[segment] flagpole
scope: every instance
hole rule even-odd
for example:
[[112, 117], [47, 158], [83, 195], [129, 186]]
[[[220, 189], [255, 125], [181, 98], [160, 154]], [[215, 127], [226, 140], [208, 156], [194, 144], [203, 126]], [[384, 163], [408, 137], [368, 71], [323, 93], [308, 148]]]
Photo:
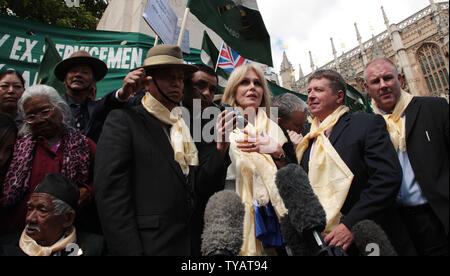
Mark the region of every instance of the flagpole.
[[152, 46], [156, 46], [158, 42], [159, 36], [157, 35], [155, 36], [154, 45]]
[[219, 53], [216, 64], [215, 68], [215, 72], [217, 72], [217, 69], [220, 58], [221, 52], [223, 48], [224, 44], [224, 41], [222, 41], [222, 43], [221, 47], [219, 51]]
[[191, 8], [187, 7], [186, 8], [183, 18], [178, 39], [177, 46], [181, 46], [186, 25], [187, 18]]

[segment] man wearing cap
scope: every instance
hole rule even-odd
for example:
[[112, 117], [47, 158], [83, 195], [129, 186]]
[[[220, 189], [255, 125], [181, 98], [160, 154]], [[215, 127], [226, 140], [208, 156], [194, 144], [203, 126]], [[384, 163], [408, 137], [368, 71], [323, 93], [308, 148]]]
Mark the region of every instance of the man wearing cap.
[[101, 256], [104, 252], [103, 237], [94, 234], [77, 232], [73, 224], [75, 219], [77, 203], [79, 198], [79, 192], [76, 186], [66, 177], [60, 174], [47, 174], [43, 181], [39, 184], [31, 195], [30, 199], [27, 204], [26, 227], [20, 235], [12, 235], [4, 237], [0, 239], [0, 255], [11, 256], [19, 256], [23, 255], [34, 256]]
[[104, 121], [110, 110], [122, 107], [129, 95], [125, 94], [126, 90], [122, 90], [114, 91], [104, 96], [101, 100], [95, 101], [95, 95], [96, 83], [102, 80], [107, 73], [108, 69], [105, 63], [99, 59], [93, 57], [86, 51], [81, 50], [74, 53], [68, 58], [58, 63], [54, 69], [54, 73], [57, 78], [64, 83], [66, 89], [64, 97], [70, 107], [75, 120], [74, 127], [95, 142], [97, 142], [101, 133]]
[[201, 188], [195, 185], [196, 169], [199, 163], [197, 150], [189, 131], [177, 108], [183, 96], [184, 76], [197, 70], [195, 66], [184, 64], [180, 48], [172, 45], [159, 45], [150, 49], [142, 67], [136, 70], [145, 71], [144, 87], [146, 92], [139, 105], [129, 109], [117, 109], [112, 111], [105, 122], [102, 135], [99, 141], [95, 168], [94, 187], [99, 215], [109, 252], [114, 255], [171, 255], [186, 256], [191, 254], [191, 236], [190, 231], [193, 213], [196, 207], [196, 198]]

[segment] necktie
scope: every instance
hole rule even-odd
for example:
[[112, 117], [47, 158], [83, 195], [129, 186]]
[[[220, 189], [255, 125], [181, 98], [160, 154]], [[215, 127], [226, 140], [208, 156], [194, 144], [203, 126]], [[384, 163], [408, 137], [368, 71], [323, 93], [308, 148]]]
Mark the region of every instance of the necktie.
[[84, 115], [82, 111], [82, 107], [81, 104], [74, 104], [72, 105], [74, 109], [73, 115], [75, 119], [75, 128], [79, 131], [84, 133], [85, 126], [84, 119]]

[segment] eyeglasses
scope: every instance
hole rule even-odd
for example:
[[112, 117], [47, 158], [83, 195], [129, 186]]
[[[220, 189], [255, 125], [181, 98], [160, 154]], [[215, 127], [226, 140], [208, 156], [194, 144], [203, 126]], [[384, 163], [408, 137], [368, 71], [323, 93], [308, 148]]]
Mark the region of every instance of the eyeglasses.
[[54, 111], [55, 107], [51, 107], [53, 108], [48, 108], [34, 114], [27, 114], [24, 118], [25, 121], [29, 124], [31, 124], [35, 122], [37, 118], [45, 119], [49, 118], [52, 112]]
[[24, 90], [23, 89], [25, 88], [21, 85], [17, 84], [12, 84], [2, 83], [4, 84], [0, 84], [0, 90], [3, 91], [7, 91], [9, 87], [12, 87], [14, 91]]

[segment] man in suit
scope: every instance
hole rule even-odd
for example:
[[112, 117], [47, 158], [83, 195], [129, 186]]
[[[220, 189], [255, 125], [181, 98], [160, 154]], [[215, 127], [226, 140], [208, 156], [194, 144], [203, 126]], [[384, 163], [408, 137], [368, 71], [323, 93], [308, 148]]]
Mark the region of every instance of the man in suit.
[[95, 234], [78, 232], [73, 225], [76, 214], [75, 210], [78, 204], [79, 198], [79, 190], [68, 178], [60, 174], [47, 174], [44, 179], [36, 188], [31, 195], [30, 199], [27, 204], [26, 226], [22, 233], [15, 235], [16, 234], [6, 236], [0, 239], [0, 255], [11, 256], [100, 256], [104, 254], [104, 242], [103, 237]]
[[102, 80], [107, 73], [108, 69], [105, 63], [99, 59], [93, 57], [86, 51], [81, 50], [74, 53], [68, 58], [60, 62], [55, 66], [54, 73], [57, 78], [64, 83], [66, 89], [64, 98], [71, 109], [74, 119], [73, 126], [95, 142], [97, 143], [101, 133], [104, 122], [109, 112], [113, 109], [122, 107], [130, 95], [125, 93], [128, 91], [122, 89], [111, 92], [98, 101], [95, 100], [96, 92], [96, 83]]
[[201, 256], [201, 235], [203, 231], [205, 207], [209, 199], [214, 193], [224, 189], [226, 175], [227, 169], [231, 162], [227, 151], [229, 143], [221, 143], [208, 139], [213, 137], [203, 137], [208, 135], [213, 136], [214, 127], [207, 129], [210, 126], [214, 126], [216, 117], [206, 119], [202, 117], [203, 111], [207, 108], [216, 108], [212, 104], [218, 85], [218, 77], [213, 69], [203, 64], [194, 64], [198, 71], [185, 76], [184, 86], [184, 94], [182, 102], [183, 106], [188, 109], [190, 116], [190, 131], [199, 152], [199, 166], [197, 169], [197, 179], [198, 185], [207, 188], [201, 190], [198, 196], [197, 206], [193, 215], [192, 232], [192, 255], [197, 256]]
[[365, 68], [365, 86], [371, 97], [374, 110], [385, 118], [391, 139], [396, 149], [403, 172], [402, 184], [396, 202], [415, 247], [420, 255], [448, 255], [449, 200], [449, 105], [444, 99], [431, 97], [414, 97], [401, 89], [403, 78], [392, 61], [386, 58], [381, 58], [371, 61]]
[[[344, 250], [348, 250], [354, 239], [351, 229], [358, 222], [365, 219], [373, 219], [383, 226], [389, 236], [388, 225], [381, 219], [393, 203], [400, 187], [401, 179], [401, 168], [386, 129], [386, 124], [381, 116], [369, 114], [349, 114], [349, 109], [344, 105], [346, 86], [344, 79], [336, 72], [329, 70], [318, 70], [309, 78], [308, 97], [307, 103], [313, 119], [310, 131], [304, 138], [297, 149], [297, 156], [302, 166], [308, 174], [312, 188], [318, 197], [327, 214], [327, 226], [324, 232], [326, 244], [337, 246], [342, 246]], [[395, 240], [391, 240], [395, 246]]]
[[191, 229], [193, 220], [192, 216], [195, 210], [201, 188], [196, 181], [196, 168], [199, 164], [198, 153], [188, 128], [180, 114], [178, 106], [182, 99], [185, 75], [198, 70], [195, 66], [184, 64], [180, 48], [172, 45], [159, 45], [150, 49], [142, 67], [136, 70], [144, 71], [146, 76], [144, 82], [146, 93], [139, 105], [129, 109], [118, 109], [111, 112], [106, 121], [97, 149], [94, 186], [99, 214], [109, 251], [112, 255], [179, 255], [186, 256], [191, 254]]

